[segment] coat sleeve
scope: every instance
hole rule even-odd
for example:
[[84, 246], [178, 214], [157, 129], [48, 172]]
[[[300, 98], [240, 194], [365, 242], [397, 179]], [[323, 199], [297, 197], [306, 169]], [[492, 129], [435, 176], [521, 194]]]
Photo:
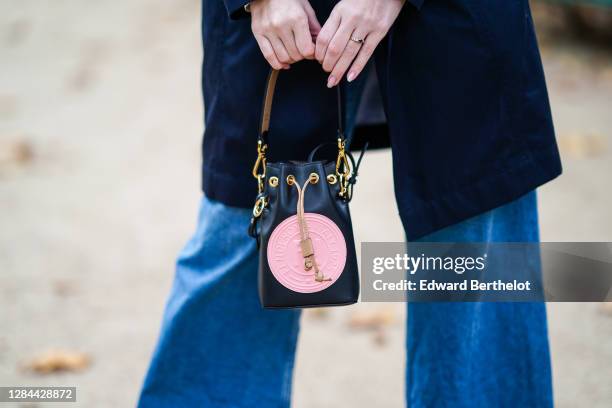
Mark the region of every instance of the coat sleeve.
[[[252, 0], [224, 0], [225, 5], [229, 16], [232, 19], [241, 19], [250, 15], [245, 11], [244, 6]], [[425, 0], [407, 0], [407, 2], [413, 5], [417, 10], [420, 9], [424, 1]]]
[[229, 17], [234, 20], [246, 17], [250, 14], [245, 11], [244, 6], [252, 0], [223, 0], [228, 13]]

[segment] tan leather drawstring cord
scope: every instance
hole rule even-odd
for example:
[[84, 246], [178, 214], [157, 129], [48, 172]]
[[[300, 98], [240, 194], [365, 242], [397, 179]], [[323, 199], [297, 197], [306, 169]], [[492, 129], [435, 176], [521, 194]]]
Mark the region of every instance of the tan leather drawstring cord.
[[302, 186], [300, 187], [294, 177], [290, 175], [287, 177], [287, 181], [290, 185], [294, 185], [298, 191], [297, 210], [297, 215], [300, 231], [300, 245], [303, 257], [304, 257], [304, 266], [306, 271], [309, 271], [314, 268], [315, 276], [315, 280], [318, 282], [331, 281], [331, 278], [325, 278], [319, 269], [315, 258], [314, 249], [309, 233], [305, 218], [304, 207], [304, 198], [306, 189], [309, 184], [318, 182], [318, 174], [312, 173]]

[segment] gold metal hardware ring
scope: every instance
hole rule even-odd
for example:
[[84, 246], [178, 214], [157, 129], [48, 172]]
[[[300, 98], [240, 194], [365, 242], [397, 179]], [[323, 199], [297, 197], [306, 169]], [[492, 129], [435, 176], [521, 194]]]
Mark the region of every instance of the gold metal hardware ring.
[[253, 210], [253, 215], [256, 219], [257, 218], [261, 215], [266, 205], [266, 201], [265, 197], [259, 197], [255, 203]]

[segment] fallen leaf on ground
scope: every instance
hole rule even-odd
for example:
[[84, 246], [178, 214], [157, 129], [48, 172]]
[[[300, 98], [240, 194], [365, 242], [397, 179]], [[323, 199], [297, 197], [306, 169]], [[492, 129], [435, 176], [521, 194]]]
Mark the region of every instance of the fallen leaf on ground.
[[25, 368], [39, 374], [48, 374], [56, 372], [69, 371], [80, 371], [86, 368], [90, 365], [90, 358], [86, 353], [64, 350], [50, 350], [34, 358], [26, 364]]
[[596, 133], [588, 133], [584, 134], [574, 133], [567, 133], [559, 136], [558, 141], [562, 154], [570, 156], [574, 158], [584, 158], [600, 156], [606, 152], [608, 140], [602, 134]]
[[68, 296], [75, 294], [76, 290], [75, 284], [68, 280], [57, 280], [53, 282], [53, 289], [56, 295], [63, 297]]
[[391, 325], [395, 320], [395, 315], [392, 310], [384, 309], [366, 312], [354, 312], [350, 318], [348, 324], [351, 329], [356, 329], [369, 330], [378, 329], [382, 327]]
[[599, 72], [599, 76], [602, 81], [607, 83], [612, 84], [612, 66], [607, 66], [609, 67], [602, 68]]
[[612, 302], [605, 302], [601, 304], [600, 308], [601, 312], [610, 316], [612, 316]]
[[12, 141], [0, 142], [0, 167], [8, 166], [12, 164], [22, 165], [31, 161], [33, 157], [33, 149], [31, 144], [24, 140], [10, 140]]
[[326, 308], [311, 308], [313, 309], [308, 309], [305, 311], [308, 316], [315, 319], [322, 319], [320, 320], [326, 319], [329, 315], [329, 310]]

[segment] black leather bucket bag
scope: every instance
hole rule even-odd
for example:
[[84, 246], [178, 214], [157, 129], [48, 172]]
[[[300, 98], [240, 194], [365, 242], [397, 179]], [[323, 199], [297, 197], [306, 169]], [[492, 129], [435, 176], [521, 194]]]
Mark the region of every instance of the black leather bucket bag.
[[258, 156], [252, 174], [257, 179], [258, 190], [249, 232], [257, 241], [260, 249], [258, 280], [259, 294], [262, 306], [266, 308], [286, 308], [343, 305], [355, 303], [359, 295], [359, 282], [354, 240], [349, 205], [361, 156], [356, 164], [348, 150], [349, 140], [345, 139], [342, 127], [341, 98], [338, 90], [338, 114], [337, 158], [329, 160], [313, 160], [319, 147], [312, 151], [307, 162], [267, 162], [266, 153], [268, 146], [266, 142], [275, 87], [279, 71], [272, 70], [268, 79], [265, 93], [260, 132], [257, 143]]

